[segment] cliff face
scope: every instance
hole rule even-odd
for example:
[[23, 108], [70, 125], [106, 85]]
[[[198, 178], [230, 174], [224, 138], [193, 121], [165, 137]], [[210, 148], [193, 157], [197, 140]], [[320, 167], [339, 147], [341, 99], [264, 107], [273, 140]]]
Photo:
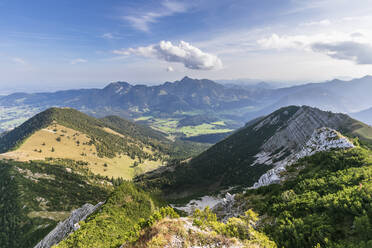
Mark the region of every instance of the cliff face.
[[71, 233], [75, 231], [80, 228], [78, 223], [86, 219], [89, 215], [93, 213], [103, 205], [103, 201], [94, 206], [90, 204], [85, 204], [80, 208], [73, 211], [72, 212], [69, 218], [60, 223], [42, 240], [33, 248], [47, 248], [51, 247], [56, 244], [57, 244], [65, 238]]
[[[292, 151], [299, 151], [304, 144], [306, 143], [313, 133], [315, 129], [323, 127], [329, 127], [338, 130], [344, 124], [345, 120], [345, 115], [341, 114], [336, 114], [322, 111], [318, 109], [304, 106], [299, 108], [293, 116], [287, 121], [286, 125], [280, 127], [274, 135], [263, 144], [262, 149], [265, 152], [270, 152], [275, 151], [279, 149], [286, 149]], [[270, 123], [275, 123], [277, 116], [269, 116], [270, 120]], [[260, 123], [254, 128], [259, 130], [259, 125], [263, 125]], [[264, 120], [263, 122], [268, 122], [268, 120]]]

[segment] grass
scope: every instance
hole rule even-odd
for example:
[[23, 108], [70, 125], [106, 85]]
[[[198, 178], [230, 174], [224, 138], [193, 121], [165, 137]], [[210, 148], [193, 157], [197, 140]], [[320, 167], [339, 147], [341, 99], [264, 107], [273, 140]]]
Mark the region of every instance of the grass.
[[225, 122], [221, 121], [216, 122], [208, 124], [206, 123], [200, 125], [194, 126], [189, 126], [177, 127], [179, 119], [169, 118], [159, 119], [161, 118], [156, 118], [148, 124], [155, 129], [166, 133], [173, 134], [180, 134], [184, 135], [188, 137], [196, 136], [204, 134], [222, 133], [234, 131], [231, 129], [222, 127], [225, 126]]
[[150, 119], [154, 117], [152, 116], [140, 116], [142, 117], [135, 118], [134, 121], [145, 121]]
[[57, 221], [62, 221], [69, 217], [71, 213], [67, 211], [33, 211], [26, 215], [30, 218], [36, 218], [49, 219]]
[[[63, 158], [87, 162], [89, 168], [93, 173], [116, 178], [120, 177], [129, 180], [140, 173], [155, 169], [162, 165], [162, 161], [155, 161], [143, 160], [141, 162], [126, 155], [118, 155], [112, 158], [104, 157], [99, 157], [96, 147], [88, 142], [92, 139], [82, 133], [58, 124], [52, 124], [46, 128], [36, 132], [27, 139], [17, 150], [1, 154], [0, 158], [13, 159], [19, 161], [44, 160], [47, 158]], [[122, 135], [108, 128], [103, 128], [106, 132], [120, 136]], [[143, 149], [148, 153], [153, 153], [149, 147]], [[139, 163], [138, 167], [133, 167], [134, 161]]]
[[224, 126], [227, 124], [223, 121], [218, 121], [211, 123], [211, 124], [215, 125]]

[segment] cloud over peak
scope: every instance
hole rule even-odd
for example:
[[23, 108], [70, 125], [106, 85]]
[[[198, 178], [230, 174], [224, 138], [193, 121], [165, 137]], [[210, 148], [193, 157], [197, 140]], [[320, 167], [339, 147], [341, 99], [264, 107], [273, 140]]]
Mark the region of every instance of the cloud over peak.
[[164, 61], [181, 63], [187, 68], [197, 70], [207, 70], [218, 69], [222, 68], [222, 61], [215, 55], [201, 51], [199, 48], [195, 47], [188, 43], [184, 41], [180, 41], [178, 45], [173, 44], [169, 41], [162, 41], [158, 44], [152, 45], [144, 47], [132, 48], [122, 51], [114, 51], [115, 54], [128, 55], [132, 54], [146, 57], [150, 57], [159, 59]]

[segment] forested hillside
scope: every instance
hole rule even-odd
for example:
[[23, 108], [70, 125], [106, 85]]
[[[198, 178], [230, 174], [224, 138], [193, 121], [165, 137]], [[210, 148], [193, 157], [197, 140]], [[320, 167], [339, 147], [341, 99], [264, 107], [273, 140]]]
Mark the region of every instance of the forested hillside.
[[0, 211], [1, 215], [0, 222], [1, 229], [0, 234], [0, 247], [12, 247], [27, 248], [32, 247], [51, 230], [52, 230], [59, 221], [63, 220], [69, 216], [71, 210], [81, 207], [85, 203], [96, 204], [101, 201], [104, 201], [112, 190], [113, 181], [106, 178], [95, 176], [89, 171], [84, 163], [65, 160], [52, 161], [46, 162], [32, 162], [26, 163], [2, 160], [0, 164]]
[[282, 184], [271, 185], [248, 191], [236, 197], [238, 205], [244, 205], [244, 208], [252, 208], [262, 216], [261, 228], [281, 247], [304, 247], [363, 248], [372, 247], [372, 152], [367, 148], [356, 148], [346, 151], [322, 152], [303, 159], [288, 168], [286, 175], [288, 179]]
[[[346, 115], [322, 111], [318, 109], [307, 107], [290, 106], [278, 110], [269, 115], [251, 122], [225, 139], [221, 141], [188, 162], [169, 166], [167, 171], [162, 168], [161, 173], [150, 173], [139, 176], [136, 180], [150, 187], [159, 187], [163, 190], [172, 192], [179, 191], [185, 195], [202, 194], [231, 186], [251, 186], [267, 171], [275, 166], [279, 162], [300, 151], [303, 146], [317, 128], [326, 127], [331, 127], [350, 137], [358, 137], [364, 144], [371, 144], [372, 138], [372, 127], [353, 119]], [[269, 162], [261, 161], [262, 155]], [[173, 197], [172, 194], [165, 194], [169, 197]], [[176, 193], [174, 197], [178, 197]]]

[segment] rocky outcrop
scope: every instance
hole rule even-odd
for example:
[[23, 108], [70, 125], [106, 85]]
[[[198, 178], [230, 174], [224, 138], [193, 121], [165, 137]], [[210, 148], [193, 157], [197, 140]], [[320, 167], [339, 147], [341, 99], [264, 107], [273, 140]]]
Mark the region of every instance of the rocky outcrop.
[[[323, 127], [327, 127], [338, 130], [345, 124], [345, 115], [326, 112], [318, 109], [305, 106], [301, 106], [295, 114], [289, 118], [285, 126], [281, 126], [274, 135], [263, 144], [262, 150], [269, 153], [284, 148], [291, 151], [298, 152], [305, 144], [309, 139], [315, 130]], [[270, 116], [271, 120], [265, 120], [262, 122], [273, 124], [277, 122], [278, 116]], [[261, 121], [255, 128], [261, 124]]]
[[88, 204], [83, 205], [82, 207], [73, 211], [72, 212], [69, 218], [60, 223], [42, 240], [33, 248], [48, 248], [60, 242], [70, 234], [80, 228], [79, 222], [84, 220], [102, 206], [104, 202], [101, 202], [96, 205]]
[[222, 222], [226, 222], [229, 218], [233, 217], [237, 217], [242, 214], [242, 206], [236, 206], [235, 203], [236, 203], [235, 198], [235, 194], [231, 194], [227, 192], [221, 202], [215, 205], [212, 209], [212, 210]]
[[261, 176], [257, 183], [255, 183], [253, 187], [256, 188], [274, 183], [277, 183], [281, 181], [280, 174], [281, 172], [285, 171], [285, 167], [292, 164], [303, 157], [310, 156], [318, 152], [323, 151], [328, 151], [334, 149], [347, 149], [355, 147], [348, 139], [335, 130], [327, 127], [323, 127], [313, 131], [313, 133], [306, 143], [304, 144], [299, 152], [295, 152], [289, 155], [282, 160], [275, 162], [273, 160], [267, 153], [260, 153], [260, 156], [256, 158], [261, 162], [273, 164], [275, 167], [267, 172]]

